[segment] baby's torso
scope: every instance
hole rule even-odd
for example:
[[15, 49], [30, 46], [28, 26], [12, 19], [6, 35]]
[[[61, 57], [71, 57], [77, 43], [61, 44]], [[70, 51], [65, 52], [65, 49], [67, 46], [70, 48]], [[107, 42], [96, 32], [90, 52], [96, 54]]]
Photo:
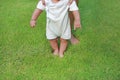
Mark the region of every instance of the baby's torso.
[[68, 10], [69, 6], [66, 4], [68, 4], [68, 0], [60, 0], [59, 2], [55, 3], [52, 2], [52, 0], [46, 0], [46, 5], [45, 9], [46, 7], [47, 17], [47, 25], [46, 32], [47, 30], [46, 34], [49, 40], [50, 38], [51, 40], [51, 36], [53, 36], [53, 35], [58, 37], [58, 36], [63, 38], [66, 39], [70, 39], [71, 35], [70, 24], [70, 22], [68, 14]]
[[55, 3], [51, 1], [53, 0], [45, 0], [46, 2], [46, 7], [47, 17], [53, 20], [59, 20], [59, 18], [63, 17], [67, 12], [68, 14], [68, 8], [69, 8], [68, 4], [68, 0], [61, 0]]

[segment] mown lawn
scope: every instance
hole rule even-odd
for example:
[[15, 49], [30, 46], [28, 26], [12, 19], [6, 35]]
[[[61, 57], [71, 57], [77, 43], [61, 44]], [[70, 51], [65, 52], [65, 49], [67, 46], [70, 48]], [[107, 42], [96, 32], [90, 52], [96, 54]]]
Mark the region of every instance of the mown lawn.
[[45, 12], [40, 16], [37, 22], [37, 26], [34, 28], [30, 28], [29, 23], [32, 13], [34, 10], [38, 1], [39, 0], [10, 0], [6, 1], [4, 0], [0, 0], [0, 80], [120, 80], [120, 5], [120, 1], [118, 0], [80, 0], [79, 7], [81, 15], [82, 26], [82, 30], [73, 31], [73, 33], [77, 36], [80, 41], [80, 43], [76, 45], [71, 45], [70, 42], [68, 48], [65, 53], [65, 57], [61, 59], [57, 56], [53, 56], [51, 52], [51, 49], [48, 40], [46, 39], [45, 32]]

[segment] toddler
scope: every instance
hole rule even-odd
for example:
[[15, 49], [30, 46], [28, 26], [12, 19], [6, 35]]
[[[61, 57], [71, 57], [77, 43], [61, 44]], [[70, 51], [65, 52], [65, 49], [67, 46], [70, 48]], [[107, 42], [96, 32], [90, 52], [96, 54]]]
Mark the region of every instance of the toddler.
[[[46, 18], [47, 16], [46, 32], [47, 39], [48, 39], [53, 50], [53, 54], [55, 55], [59, 55], [61, 57], [65, 56], [64, 55], [64, 51], [65, 51], [67, 47], [68, 41], [71, 37], [71, 31], [70, 24], [69, 13], [67, 12], [72, 11], [72, 13], [74, 17], [74, 29], [79, 28], [80, 26], [80, 18], [78, 8], [75, 1], [73, 1], [70, 5], [68, 4], [69, 0], [45, 0], [45, 4], [44, 6], [40, 0], [37, 6], [37, 7], [33, 13], [30, 23], [31, 27], [34, 27], [36, 23], [36, 21], [39, 16], [42, 12], [44, 10], [46, 10], [47, 15]], [[58, 45], [58, 38], [60, 38], [60, 48]]]

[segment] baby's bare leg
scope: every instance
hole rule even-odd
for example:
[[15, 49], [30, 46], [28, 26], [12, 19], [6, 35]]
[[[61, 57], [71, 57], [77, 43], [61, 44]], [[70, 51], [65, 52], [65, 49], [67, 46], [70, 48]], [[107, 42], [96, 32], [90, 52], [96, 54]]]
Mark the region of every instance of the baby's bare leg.
[[64, 56], [64, 51], [66, 50], [68, 42], [67, 40], [60, 38], [60, 45], [59, 56], [62, 57]]
[[53, 54], [56, 55], [58, 55], [58, 42], [57, 38], [55, 39], [49, 40], [51, 46], [53, 50]]

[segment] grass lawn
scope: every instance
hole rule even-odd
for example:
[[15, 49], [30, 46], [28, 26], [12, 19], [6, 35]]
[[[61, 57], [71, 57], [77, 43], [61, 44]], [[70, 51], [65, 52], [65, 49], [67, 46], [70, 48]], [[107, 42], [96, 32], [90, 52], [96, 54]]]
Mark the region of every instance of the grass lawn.
[[37, 24], [35, 28], [30, 28], [29, 23], [32, 13], [34, 10], [38, 1], [39, 0], [10, 0], [4, 1], [6, 0], [0, 0], [0, 80], [120, 80], [120, 1], [118, 0], [80, 0], [79, 7], [81, 15], [82, 26], [82, 30], [78, 30], [72, 32], [77, 36], [80, 41], [80, 43], [76, 45], [71, 45], [69, 42], [69, 45], [64, 57], [62, 59], [57, 56], [53, 56], [51, 52], [51, 49], [48, 40], [46, 39], [45, 32], [45, 20], [46, 22], [45, 16], [45, 12], [42, 13], [37, 22]]

